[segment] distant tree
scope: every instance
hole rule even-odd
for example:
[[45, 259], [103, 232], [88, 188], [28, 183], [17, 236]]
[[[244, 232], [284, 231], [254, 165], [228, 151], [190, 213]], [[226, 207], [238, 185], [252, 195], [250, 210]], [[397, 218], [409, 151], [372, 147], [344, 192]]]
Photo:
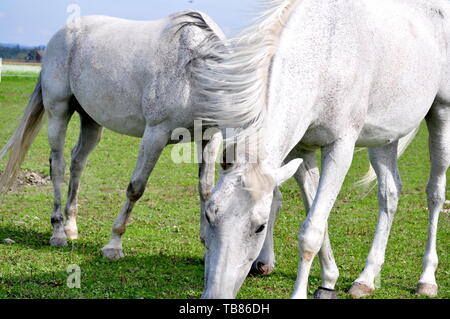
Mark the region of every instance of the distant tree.
[[39, 46], [32, 48], [33, 49], [20, 47], [20, 45], [13, 46], [9, 46], [3, 45], [0, 44], [0, 58], [7, 59], [22, 60], [24, 61], [29, 59], [30, 57], [30, 60], [36, 60], [36, 51], [40, 50], [44, 50], [46, 48], [43, 46]]

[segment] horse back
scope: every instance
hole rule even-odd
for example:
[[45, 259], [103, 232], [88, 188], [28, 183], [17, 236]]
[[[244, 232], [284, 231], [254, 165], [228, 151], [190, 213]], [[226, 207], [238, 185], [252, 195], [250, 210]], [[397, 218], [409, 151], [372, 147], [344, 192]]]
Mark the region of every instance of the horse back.
[[141, 137], [146, 125], [156, 125], [165, 121], [176, 127], [187, 124], [191, 118], [189, 78], [186, 67], [194, 54], [193, 47], [205, 39], [198, 36], [202, 30], [194, 25], [194, 29], [200, 29], [197, 33], [188, 28], [178, 28], [177, 14], [157, 21], [134, 21], [102, 16], [94, 16], [82, 17], [78, 24], [67, 25], [54, 36], [48, 45], [43, 67], [43, 85], [49, 96], [69, 97], [75, 95], [82, 108], [98, 123], [116, 132]]

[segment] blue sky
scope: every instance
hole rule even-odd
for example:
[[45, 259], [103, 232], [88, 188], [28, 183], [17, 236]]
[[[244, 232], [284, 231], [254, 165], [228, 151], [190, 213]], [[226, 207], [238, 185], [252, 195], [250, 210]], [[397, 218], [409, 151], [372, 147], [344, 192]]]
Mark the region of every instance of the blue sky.
[[222, 27], [227, 35], [234, 35], [243, 27], [249, 24], [257, 11], [259, 0], [0, 0], [0, 43], [18, 43], [24, 45], [45, 45], [56, 31], [65, 24], [70, 13], [66, 13], [69, 4], [78, 4], [82, 15], [100, 14], [138, 20], [154, 20], [184, 9], [196, 9], [207, 13]]

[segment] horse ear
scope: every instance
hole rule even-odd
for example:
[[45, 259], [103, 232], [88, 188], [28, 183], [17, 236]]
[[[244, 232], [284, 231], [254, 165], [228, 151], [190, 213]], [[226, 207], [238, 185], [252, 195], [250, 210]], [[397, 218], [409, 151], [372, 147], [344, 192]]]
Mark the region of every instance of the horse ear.
[[275, 182], [277, 186], [279, 186], [290, 178], [296, 173], [303, 161], [303, 160], [299, 158], [294, 160], [293, 160], [287, 164], [280, 168], [275, 171], [272, 177]]

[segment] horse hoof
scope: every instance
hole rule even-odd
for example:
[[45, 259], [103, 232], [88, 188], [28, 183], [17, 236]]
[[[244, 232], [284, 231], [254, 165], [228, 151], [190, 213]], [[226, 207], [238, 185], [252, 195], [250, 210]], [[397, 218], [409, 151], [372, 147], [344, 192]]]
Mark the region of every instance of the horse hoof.
[[102, 249], [102, 253], [104, 257], [111, 260], [115, 260], [123, 258], [125, 256], [123, 250], [124, 249], [110, 248], [106, 248], [106, 247]]
[[362, 283], [355, 282], [352, 286], [349, 292], [353, 297], [357, 299], [369, 296], [376, 290]]
[[66, 229], [65, 232], [66, 234], [68, 239], [71, 240], [77, 240], [78, 238], [78, 231], [77, 229], [73, 230]]
[[63, 247], [68, 246], [68, 245], [66, 237], [51, 237], [50, 241], [50, 245], [56, 247]]
[[323, 287], [319, 287], [315, 292], [314, 295], [314, 299], [338, 299], [337, 295], [335, 290], [331, 289], [328, 289]]
[[249, 273], [249, 276], [266, 276], [270, 275], [273, 271], [273, 267], [270, 267], [270, 266], [258, 261], [258, 262], [253, 263], [253, 264]]
[[418, 295], [432, 297], [436, 297], [438, 293], [438, 286], [434, 284], [423, 283], [419, 283], [417, 286], [416, 292]]

